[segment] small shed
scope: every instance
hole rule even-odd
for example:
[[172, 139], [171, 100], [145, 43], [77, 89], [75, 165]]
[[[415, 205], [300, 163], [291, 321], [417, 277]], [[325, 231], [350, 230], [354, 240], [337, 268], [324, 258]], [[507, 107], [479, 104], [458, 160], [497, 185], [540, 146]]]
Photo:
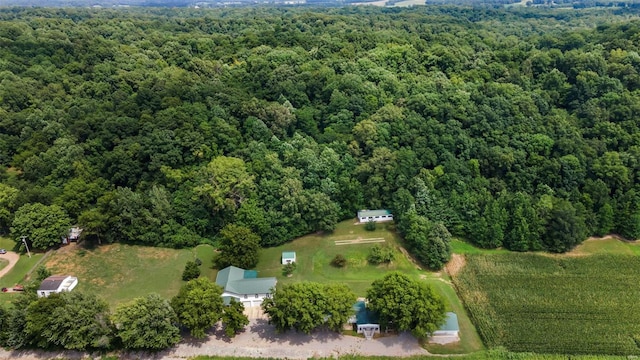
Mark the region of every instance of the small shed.
[[459, 328], [458, 319], [456, 314], [452, 312], [447, 312], [446, 314], [445, 323], [437, 330], [433, 334], [429, 341], [433, 343], [446, 344], [456, 342], [460, 340], [459, 335]]
[[358, 222], [365, 223], [371, 221], [378, 222], [389, 221], [393, 221], [393, 215], [390, 210], [382, 209], [377, 210], [361, 210], [357, 212]]
[[282, 252], [282, 256], [281, 259], [282, 265], [290, 264], [291, 263], [296, 262], [296, 253], [292, 251], [288, 251], [290, 252]]

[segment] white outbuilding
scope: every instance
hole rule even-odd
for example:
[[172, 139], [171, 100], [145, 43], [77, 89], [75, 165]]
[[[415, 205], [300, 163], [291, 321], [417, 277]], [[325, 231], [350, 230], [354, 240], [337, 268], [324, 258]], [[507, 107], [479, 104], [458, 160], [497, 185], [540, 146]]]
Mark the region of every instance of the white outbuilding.
[[59, 293], [65, 291], [70, 291], [74, 289], [78, 284], [78, 280], [76, 277], [68, 276], [51, 276], [45, 279], [41, 284], [37, 291], [38, 297], [48, 297], [52, 293]]
[[393, 221], [393, 215], [390, 210], [382, 209], [377, 210], [361, 210], [357, 212], [358, 221], [361, 223], [366, 223], [370, 221], [378, 222], [389, 221]]
[[283, 265], [284, 265], [296, 262], [296, 253], [292, 251], [287, 251], [289, 252], [282, 252], [281, 260], [282, 264]]

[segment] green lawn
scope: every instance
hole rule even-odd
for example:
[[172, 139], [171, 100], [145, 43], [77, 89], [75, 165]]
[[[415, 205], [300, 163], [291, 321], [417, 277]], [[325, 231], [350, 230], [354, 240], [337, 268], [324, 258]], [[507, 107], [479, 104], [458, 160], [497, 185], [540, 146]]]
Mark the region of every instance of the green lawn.
[[14, 240], [6, 237], [0, 237], [0, 248], [7, 249], [5, 250], [11, 251], [13, 250], [16, 243]]
[[629, 255], [633, 255], [640, 256], [640, 242], [631, 242], [610, 238], [608, 239], [596, 239], [586, 240], [571, 252], [575, 254], [606, 254]]
[[4, 259], [0, 258], [0, 270], [1, 270], [6, 266], [8, 265], [9, 261]]
[[[393, 229], [393, 223], [380, 223], [375, 231], [366, 231], [363, 225], [354, 225], [354, 219], [338, 223], [334, 232], [330, 234], [313, 234], [302, 237], [284, 245], [261, 250], [259, 263], [256, 269], [260, 277], [273, 276], [278, 278], [279, 283], [284, 284], [303, 281], [311, 281], [323, 283], [346, 283], [359, 297], [364, 297], [371, 282], [382, 277], [387, 272], [397, 270], [417, 278], [421, 275], [432, 278], [433, 274], [422, 270], [403, 255], [400, 249], [399, 239]], [[336, 245], [335, 241], [370, 239], [374, 238], [386, 240], [378, 244], [384, 246], [390, 246], [394, 249], [395, 259], [390, 265], [370, 266], [366, 259], [369, 251], [375, 244], [371, 243], [367, 244]], [[296, 251], [297, 267], [291, 277], [282, 276], [281, 255], [283, 251]], [[331, 260], [338, 254], [342, 254], [347, 260], [347, 266], [343, 268], [337, 268], [330, 265]]]
[[476, 352], [485, 348], [480, 337], [477, 332], [475, 327], [471, 321], [462, 303], [450, 282], [442, 279], [429, 279], [428, 283], [434, 287], [438, 293], [442, 295], [446, 301], [447, 306], [446, 310], [451, 311], [457, 314], [460, 331], [460, 337], [461, 341], [457, 343], [444, 345], [424, 343], [424, 347], [430, 352], [436, 354], [459, 354]]
[[76, 245], [65, 247], [55, 251], [46, 261], [46, 266], [55, 274], [67, 274], [76, 276], [80, 280], [77, 289], [96, 294], [104, 299], [113, 307], [120, 303], [154, 292], [168, 299], [176, 295], [183, 282], [181, 276], [187, 261], [194, 260], [197, 256], [202, 262], [201, 269], [204, 275], [214, 279], [215, 271], [211, 269], [213, 250], [209, 245], [201, 245], [193, 249], [184, 249], [180, 250], [118, 244], [110, 244], [88, 250]]
[[[13, 285], [23, 283], [26, 275], [36, 264], [39, 261], [43, 258], [44, 254], [40, 253], [32, 255], [30, 259], [27, 255], [21, 255], [20, 258], [14, 267], [0, 279], [0, 288], [5, 287], [12, 287]], [[0, 303], [8, 304], [17, 293], [0, 293]]]

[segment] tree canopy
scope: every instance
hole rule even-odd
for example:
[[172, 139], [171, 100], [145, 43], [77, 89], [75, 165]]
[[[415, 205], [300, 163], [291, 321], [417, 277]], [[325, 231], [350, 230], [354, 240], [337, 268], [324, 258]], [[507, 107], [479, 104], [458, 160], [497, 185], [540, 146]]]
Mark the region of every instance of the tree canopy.
[[429, 286], [398, 272], [387, 274], [383, 279], [375, 280], [367, 291], [368, 307], [379, 314], [382, 328], [392, 328], [402, 331], [411, 331], [416, 337], [425, 338], [438, 329], [445, 319], [445, 308], [443, 299]]
[[352, 291], [344, 284], [323, 284], [311, 282], [301, 282], [278, 287], [272, 297], [264, 300], [262, 306], [271, 323], [275, 325], [277, 331], [282, 332], [292, 329], [308, 334], [314, 329], [324, 326], [334, 331], [339, 332], [352, 314], [352, 308], [356, 298]]
[[40, 249], [46, 249], [61, 243], [61, 238], [66, 236], [70, 229], [70, 219], [62, 208], [56, 205], [44, 205], [40, 203], [25, 204], [16, 211], [11, 230], [18, 242], [22, 236], [26, 236], [26, 239], [31, 242], [33, 248]]
[[149, 294], [148, 296], [137, 298], [129, 303], [119, 305], [116, 309], [112, 317], [116, 330], [116, 335], [120, 340], [126, 349], [139, 350], [158, 350], [170, 347], [178, 343], [181, 339], [179, 330], [177, 326], [178, 320], [176, 314], [168, 301], [163, 299], [158, 294]]
[[[633, 7], [558, 15], [554, 9], [531, 8], [519, 10], [430, 6], [426, 9], [329, 8], [325, 9], [220, 9], [208, 11], [144, 9], [0, 9], [1, 34], [0, 82], [0, 232], [11, 230], [13, 238], [31, 234], [38, 248], [47, 248], [61, 236], [57, 225], [78, 224], [86, 240], [180, 247], [216, 242], [226, 225], [243, 226], [259, 237], [260, 246], [276, 246], [307, 233], [330, 230], [360, 209], [391, 208], [399, 219], [414, 205], [417, 215], [485, 248], [503, 247], [517, 251], [538, 250], [566, 251], [589, 235], [614, 232], [631, 239], [640, 236], [638, 112], [640, 82], [635, 35], [640, 26]], [[447, 259], [447, 245], [442, 237], [414, 238], [415, 249], [433, 269]], [[549, 225], [553, 216], [571, 217], [587, 231], [575, 233], [572, 226]], [[56, 226], [39, 222], [40, 209], [51, 216]]]
[[189, 281], [183, 285], [177, 295], [171, 299], [171, 305], [177, 315], [177, 318], [180, 324], [188, 329], [193, 337], [198, 338], [204, 338], [208, 329], [213, 328], [222, 317], [223, 311], [222, 289], [206, 277], [202, 277]]

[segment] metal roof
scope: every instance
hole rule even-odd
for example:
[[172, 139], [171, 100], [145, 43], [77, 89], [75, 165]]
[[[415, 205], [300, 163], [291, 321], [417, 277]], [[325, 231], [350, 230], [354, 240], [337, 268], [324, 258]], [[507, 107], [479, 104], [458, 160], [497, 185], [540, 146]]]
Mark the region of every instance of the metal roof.
[[275, 277], [263, 278], [257, 278], [257, 272], [250, 270], [246, 270], [232, 266], [226, 268], [219, 271], [216, 278], [216, 282], [219, 286], [223, 287], [225, 291], [236, 294], [242, 295], [270, 293], [272, 288], [276, 286], [277, 281]]
[[357, 214], [358, 218], [367, 217], [371, 217], [387, 215], [392, 215], [391, 211], [389, 210], [383, 209], [379, 209], [377, 210], [359, 210]]
[[295, 259], [296, 257], [296, 253], [294, 252], [282, 252], [282, 259]]
[[363, 301], [357, 301], [352, 307], [355, 313], [355, 321], [357, 325], [366, 324], [379, 324], [379, 318], [378, 314], [366, 308], [366, 303]]
[[42, 281], [42, 282], [39, 288], [37, 289], [40, 291], [52, 291], [57, 290], [67, 277], [68, 276], [51, 276]]
[[455, 313], [451, 312], [447, 312], [446, 315], [446, 320], [444, 324], [438, 329], [441, 331], [459, 331], [459, 326], [457, 316]]

